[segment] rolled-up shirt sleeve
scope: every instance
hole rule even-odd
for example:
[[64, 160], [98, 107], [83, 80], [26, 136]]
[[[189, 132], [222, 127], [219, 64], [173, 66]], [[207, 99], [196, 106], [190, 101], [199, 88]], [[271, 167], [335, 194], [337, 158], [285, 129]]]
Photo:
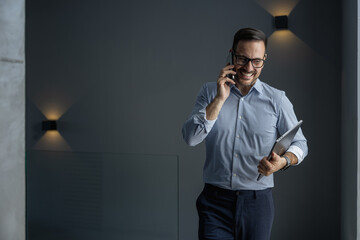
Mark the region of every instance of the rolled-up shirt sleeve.
[[183, 137], [186, 143], [191, 146], [195, 146], [203, 141], [211, 130], [217, 119], [211, 120], [206, 119], [206, 109], [207, 105], [211, 102], [208, 92], [207, 86], [208, 85], [204, 84], [199, 93], [194, 107], [190, 115], [186, 121], [183, 125], [182, 130]]
[[[278, 130], [280, 135], [284, 134], [284, 133], [297, 124], [298, 120], [293, 109], [293, 106], [290, 101], [286, 96], [284, 92], [281, 98], [281, 103], [279, 108]], [[307, 141], [303, 133], [301, 127], [296, 134], [291, 145], [287, 151], [292, 153], [298, 158], [298, 162], [296, 165], [300, 164], [307, 155], [308, 151]]]

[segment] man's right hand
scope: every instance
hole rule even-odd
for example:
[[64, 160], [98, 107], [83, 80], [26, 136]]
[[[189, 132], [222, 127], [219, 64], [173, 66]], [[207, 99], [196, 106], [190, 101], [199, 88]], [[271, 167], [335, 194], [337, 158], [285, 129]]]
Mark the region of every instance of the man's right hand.
[[217, 94], [215, 98], [213, 100], [206, 108], [206, 119], [209, 120], [215, 120], [217, 117], [225, 101], [229, 96], [230, 92], [230, 86], [227, 84], [235, 84], [235, 81], [225, 76], [228, 74], [237, 74], [231, 69], [235, 67], [233, 65], [228, 65], [221, 70], [219, 77], [217, 81]]
[[228, 65], [222, 69], [220, 73], [219, 77], [217, 81], [217, 93], [216, 98], [217, 98], [221, 101], [225, 101], [228, 97], [230, 93], [230, 85], [228, 84], [236, 84], [236, 82], [226, 76], [229, 74], [235, 75], [236, 73], [237, 72], [233, 71], [234, 65]]

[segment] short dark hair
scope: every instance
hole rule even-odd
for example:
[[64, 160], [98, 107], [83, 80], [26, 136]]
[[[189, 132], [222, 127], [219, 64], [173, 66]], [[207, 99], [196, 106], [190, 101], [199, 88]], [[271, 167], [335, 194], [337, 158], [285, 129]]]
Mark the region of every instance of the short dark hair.
[[253, 40], [257, 41], [259, 40], [264, 42], [265, 48], [266, 50], [267, 44], [267, 38], [265, 34], [260, 30], [252, 28], [243, 28], [239, 30], [238, 30], [234, 36], [233, 44], [232, 48], [234, 52], [235, 52], [238, 42], [242, 40]]

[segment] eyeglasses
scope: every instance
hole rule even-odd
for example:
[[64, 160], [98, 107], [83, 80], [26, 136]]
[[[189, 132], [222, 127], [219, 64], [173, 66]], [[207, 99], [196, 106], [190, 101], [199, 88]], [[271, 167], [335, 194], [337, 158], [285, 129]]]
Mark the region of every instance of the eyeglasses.
[[263, 67], [265, 60], [266, 59], [258, 59], [260, 58], [251, 59], [244, 56], [239, 55], [235, 55], [235, 64], [238, 65], [243, 66], [247, 65], [250, 60], [254, 68], [259, 68]]

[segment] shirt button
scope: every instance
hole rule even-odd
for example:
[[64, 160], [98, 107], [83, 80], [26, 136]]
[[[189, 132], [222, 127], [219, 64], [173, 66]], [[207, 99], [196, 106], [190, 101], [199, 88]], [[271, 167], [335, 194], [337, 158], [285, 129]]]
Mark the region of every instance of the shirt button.
[[236, 174], [234, 172], [233, 176], [236, 177]]
[[238, 154], [233, 155], [237, 158], [238, 156]]
[[241, 116], [238, 117], [241, 121], [242, 117]]
[[243, 101], [243, 98], [241, 98], [241, 101]]
[[240, 138], [240, 136], [238, 135], [235, 137]]

